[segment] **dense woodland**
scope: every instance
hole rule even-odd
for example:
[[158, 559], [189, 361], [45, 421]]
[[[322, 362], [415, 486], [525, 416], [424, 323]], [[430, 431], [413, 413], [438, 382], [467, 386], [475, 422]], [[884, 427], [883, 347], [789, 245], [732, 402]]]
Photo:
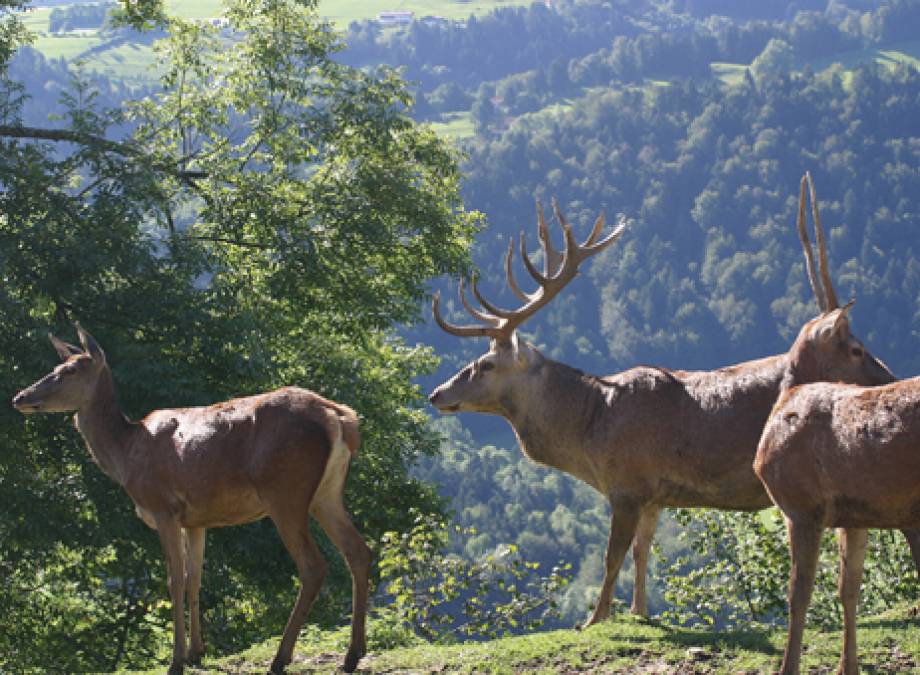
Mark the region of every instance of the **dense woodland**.
[[[566, 626], [584, 618], [599, 582], [610, 508], [589, 487], [524, 461], [505, 422], [473, 415], [432, 419], [422, 394], [486, 348], [485, 341], [456, 339], [437, 330], [426, 311], [431, 290], [449, 290], [448, 314], [461, 321], [455, 279], [477, 267], [485, 293], [512, 305], [500, 261], [509, 237], [524, 229], [535, 250], [535, 199], [554, 199], [583, 233], [599, 211], [627, 217], [628, 233], [611, 250], [591, 261], [560, 298], [525, 326], [524, 332], [546, 355], [594, 373], [610, 373], [642, 362], [685, 369], [712, 368], [785, 350], [801, 324], [816, 313], [793, 226], [798, 180], [806, 169], [815, 176], [839, 295], [858, 299], [853, 314], [856, 333], [901, 377], [920, 373], [920, 265], [916, 260], [920, 171], [920, 74], [910, 61], [880, 65], [857, 55], [902, 44], [917, 51], [920, 1], [783, 2], [647, 1], [538, 3], [456, 23], [384, 29], [371, 22], [354, 23], [340, 39], [311, 14], [311, 2], [229, 3], [242, 38], [231, 52], [205, 27], [171, 23], [161, 79], [142, 89], [43, 56], [24, 45], [13, 15], [0, 14], [0, 63], [7, 66], [0, 106], [0, 269], [1, 372], [12, 393], [47, 371], [54, 361], [47, 331], [72, 339], [72, 320], [81, 320], [107, 348], [124, 405], [136, 417], [157, 406], [199, 404], [292, 382], [309, 387], [361, 410], [366, 442], [349, 483], [349, 509], [379, 555], [387, 530], [406, 531], [419, 513], [475, 529], [452, 537], [447, 551], [473, 561], [511, 543], [544, 574], [560, 561], [574, 566], [553, 621]], [[158, 542], [135, 517], [129, 501], [93, 464], [65, 416], [23, 417], [0, 407], [0, 568], [10, 581], [0, 592], [0, 670], [104, 669], [153, 663], [161, 656], [168, 616]], [[724, 625], [782, 621], [788, 560], [778, 516], [676, 513], [659, 529], [652, 609], [672, 621]], [[206, 641], [218, 652], [280, 632], [293, 594], [292, 566], [269, 523], [211, 533], [204, 587]], [[862, 597], [876, 610], [917, 596], [918, 586], [901, 539], [879, 534], [873, 541]], [[310, 620], [339, 624], [349, 588], [341, 564]], [[468, 113], [477, 133], [454, 148], [425, 125]], [[824, 574], [813, 614], [826, 623], [839, 622], [830, 574]], [[65, 142], [3, 135], [16, 125], [66, 130]], [[722, 63], [739, 65], [733, 80], [716, 76]], [[627, 564], [617, 594], [625, 598], [632, 579]], [[264, 36], [287, 40], [288, 54], [272, 48]], [[310, 79], [271, 75], [310, 72]]]

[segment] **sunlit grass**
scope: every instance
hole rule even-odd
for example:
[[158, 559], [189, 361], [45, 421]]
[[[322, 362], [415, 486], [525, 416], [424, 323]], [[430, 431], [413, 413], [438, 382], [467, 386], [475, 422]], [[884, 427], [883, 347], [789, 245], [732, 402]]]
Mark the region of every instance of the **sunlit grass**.
[[33, 47], [50, 59], [63, 58], [67, 60], [73, 60], [88, 50], [102, 43], [102, 39], [96, 35], [66, 36], [57, 36], [44, 35], [36, 37]]
[[442, 115], [442, 121], [431, 123], [431, 127], [441, 136], [454, 140], [458, 140], [471, 137], [475, 135], [475, 127], [471, 116], [469, 112], [455, 112]]
[[[447, 672], [486, 673], [552, 673], [577, 671], [620, 673], [669, 672], [703, 672], [718, 675], [741, 673], [770, 673], [779, 668], [785, 639], [785, 629], [755, 629], [726, 632], [685, 629], [621, 614], [586, 630], [555, 630], [485, 642], [453, 644], [427, 644], [387, 650], [374, 640], [387, 628], [382, 622], [371, 622], [368, 631], [370, 653], [360, 663], [360, 672], [415, 673]], [[920, 619], [907, 617], [909, 609], [905, 606], [876, 617], [861, 619], [858, 636], [863, 672], [916, 672], [920, 665]], [[295, 659], [287, 671], [294, 673], [334, 673], [347, 647], [348, 628], [325, 632], [309, 627], [298, 642]], [[201, 668], [190, 669], [190, 673], [264, 673], [277, 648], [279, 638], [273, 638], [236, 655], [207, 659]], [[802, 665], [803, 672], [826, 672], [836, 667], [843, 634], [838, 628], [826, 631], [807, 630]]]
[[342, 28], [346, 28], [352, 21], [375, 18], [381, 11], [412, 11], [417, 18], [430, 15], [443, 17], [447, 19], [463, 19], [471, 15], [482, 15], [501, 7], [516, 6], [529, 6], [533, 0], [471, 0], [467, 1], [453, 0], [320, 0], [319, 7], [320, 14]]

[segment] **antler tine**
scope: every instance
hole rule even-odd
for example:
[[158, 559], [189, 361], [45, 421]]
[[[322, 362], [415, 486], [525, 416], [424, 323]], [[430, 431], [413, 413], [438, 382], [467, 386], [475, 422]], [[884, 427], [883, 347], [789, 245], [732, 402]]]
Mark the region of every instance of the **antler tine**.
[[[599, 252], [617, 240], [625, 230], [625, 221], [622, 221], [617, 229], [602, 241], [589, 247], [580, 247], [576, 241], [572, 228], [564, 218], [558, 208], [558, 204], [554, 200], [553, 204], [556, 215], [564, 230], [566, 245], [562, 260], [554, 275], [548, 278], [539, 274], [527, 258], [523, 235], [521, 241], [521, 253], [525, 266], [540, 286], [539, 290], [532, 294], [528, 302], [516, 311], [497, 315], [508, 320], [502, 325], [503, 329], [514, 329], [549, 302], [576, 276], [579, 264], [586, 258]], [[488, 309], [492, 311], [491, 307], [484, 305]]]
[[597, 240], [601, 233], [605, 224], [605, 215], [603, 211], [601, 211], [596, 219], [589, 236], [582, 246], [587, 247], [592, 246]]
[[442, 330], [450, 334], [461, 337], [495, 337], [497, 332], [496, 328], [489, 326], [459, 326], [449, 323], [441, 316], [439, 307], [440, 303], [440, 292], [436, 292], [433, 297], [433, 303], [432, 305], [434, 318]]
[[459, 296], [462, 304], [466, 311], [476, 319], [490, 326], [496, 327], [501, 323], [498, 317], [482, 312], [474, 307], [468, 300], [465, 291], [464, 280], [461, 277], [459, 284]]
[[479, 291], [475, 276], [471, 282], [472, 291], [478, 302], [489, 312], [495, 316], [504, 319], [511, 319], [515, 317], [516, 312], [502, 309], [495, 306], [485, 299]]
[[509, 239], [509, 245], [505, 257], [505, 267], [507, 280], [510, 288], [517, 298], [523, 302], [527, 302], [531, 299], [529, 295], [521, 289], [514, 278], [512, 268], [513, 248], [514, 242], [513, 237]]
[[812, 247], [806, 228], [806, 186], [808, 174], [806, 173], [802, 178], [800, 184], [800, 196], [797, 220], [797, 227], [800, 239], [803, 246], [806, 262], [806, 267], [810, 283], [819, 306], [819, 310], [823, 313], [828, 311], [827, 301], [815, 270], [815, 265]]
[[[538, 227], [538, 237], [544, 252], [544, 277], [551, 277], [557, 272], [563, 261], [563, 254], [556, 250], [552, 245], [549, 229], [546, 223], [542, 203], [537, 199]], [[555, 199], [553, 203], [555, 206]]]
[[531, 276], [540, 286], [544, 286], [550, 277], [540, 273], [532, 263], [526, 250], [526, 239], [523, 232], [521, 232], [520, 239], [520, 256], [525, 267]]
[[806, 172], [807, 181], [809, 185], [810, 197], [812, 208], [812, 213], [815, 225], [816, 243], [818, 250], [820, 272], [824, 287], [827, 305], [826, 311], [836, 309], [839, 305], [832, 283], [829, 270], [826, 241], [824, 230], [820, 217], [814, 184], [810, 172]]
[[[599, 242], [590, 246], [590, 254], [593, 255], [602, 251], [620, 238], [625, 231], [627, 226], [627, 221], [625, 216], [621, 216], [614, 231], [605, 238]], [[603, 213], [599, 218], [599, 219], [603, 218]]]
[[[465, 308], [474, 318], [488, 325], [476, 326], [456, 326], [444, 320], [439, 311], [439, 295], [435, 294], [433, 306], [435, 318], [440, 327], [449, 333], [460, 336], [485, 336], [501, 342], [510, 341], [517, 327], [548, 303], [575, 277], [580, 263], [586, 258], [599, 252], [617, 240], [625, 230], [626, 222], [622, 219], [615, 231], [602, 240], [597, 242], [604, 222], [603, 215], [599, 216], [585, 245], [580, 247], [576, 241], [571, 227], [562, 216], [554, 199], [553, 207], [564, 231], [566, 244], [564, 252], [552, 275], [543, 275], [537, 270], [526, 251], [525, 236], [521, 233], [520, 252], [524, 266], [540, 287], [531, 295], [523, 291], [515, 281], [512, 270], [512, 262], [514, 243], [511, 239], [505, 259], [506, 273], [510, 289], [524, 304], [516, 310], [501, 309], [485, 299], [479, 291], [476, 276], [471, 279], [472, 294], [486, 311], [481, 311], [471, 306], [466, 297], [462, 280], [460, 286], [460, 297]], [[538, 220], [541, 234], [545, 233], [545, 219], [538, 210]], [[553, 249], [545, 248], [546, 253]]]

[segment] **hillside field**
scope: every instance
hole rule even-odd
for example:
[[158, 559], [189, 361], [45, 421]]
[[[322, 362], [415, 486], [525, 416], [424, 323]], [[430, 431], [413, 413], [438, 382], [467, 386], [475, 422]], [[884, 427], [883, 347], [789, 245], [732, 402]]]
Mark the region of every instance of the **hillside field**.
[[[393, 637], [393, 630], [373, 619], [369, 626], [369, 654], [361, 661], [357, 673], [662, 673], [751, 674], [770, 673], [779, 667], [785, 638], [783, 629], [709, 632], [679, 628], [622, 614], [584, 631], [558, 630], [484, 642], [449, 645], [419, 644], [415, 646], [388, 649], [379, 642]], [[863, 671], [869, 673], [920, 673], [920, 620], [905, 607], [860, 621], [858, 637]], [[348, 629], [324, 633], [308, 627], [298, 643], [290, 673], [335, 673], [347, 645]], [[275, 653], [278, 638], [274, 638], [241, 653], [218, 659], [207, 659], [201, 667], [187, 670], [191, 673], [264, 673]], [[841, 630], [823, 632], [811, 630], [806, 633], [803, 673], [831, 673], [837, 662], [841, 640]], [[157, 670], [142, 671], [151, 675]]]

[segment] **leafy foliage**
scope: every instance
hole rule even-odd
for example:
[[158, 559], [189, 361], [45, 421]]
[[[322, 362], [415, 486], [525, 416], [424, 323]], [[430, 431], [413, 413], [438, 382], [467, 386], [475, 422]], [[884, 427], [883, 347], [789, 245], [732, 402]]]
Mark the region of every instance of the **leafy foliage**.
[[[0, 324], [0, 372], [12, 391], [28, 384], [53, 365], [47, 330], [67, 336], [72, 318], [79, 318], [106, 348], [124, 408], [134, 418], [156, 407], [205, 404], [286, 384], [300, 384], [360, 410], [364, 442], [345, 499], [361, 530], [373, 545], [386, 530], [407, 525], [409, 507], [440, 514], [443, 504], [432, 490], [407, 474], [416, 456], [436, 450], [436, 438], [426, 429], [414, 377], [434, 367], [431, 350], [399, 339], [393, 326], [417, 319], [429, 277], [467, 269], [469, 242], [479, 218], [461, 207], [456, 152], [405, 116], [409, 100], [404, 84], [391, 73], [366, 74], [333, 61], [339, 42], [313, 12], [312, 3], [239, 1], [227, 8], [235, 36], [225, 41], [206, 28], [174, 21], [162, 46], [162, 88], [118, 109], [97, 109], [98, 89], [81, 78], [64, 96], [64, 118], [57, 128], [24, 132], [14, 114], [0, 136]], [[93, 466], [75, 430], [60, 415], [24, 419], [8, 408], [0, 410], [0, 481], [5, 495], [0, 527], [0, 566], [4, 573], [0, 668], [15, 670], [101, 670], [149, 663], [169, 618], [157, 537], [136, 519], [128, 499]], [[222, 651], [281, 630], [294, 597], [293, 565], [269, 522], [211, 533], [204, 576], [205, 640]], [[350, 582], [339, 562], [312, 615], [323, 622], [340, 621], [347, 610]]]
[[[388, 600], [388, 609], [399, 622], [413, 629], [428, 641], [451, 642], [460, 637], [492, 638], [539, 628], [550, 618], [558, 616], [557, 594], [569, 583], [571, 564], [559, 563], [546, 576], [538, 575], [540, 563], [525, 560], [514, 545], [499, 546], [493, 551], [473, 560], [444, 553], [451, 531], [442, 520], [416, 513], [415, 524], [405, 532], [388, 532], [383, 537], [379, 562], [382, 587]], [[453, 527], [455, 537], [468, 537], [476, 534], [474, 528]]]
[[[680, 624], [743, 625], [751, 621], [769, 624], [782, 623], [785, 619], [790, 562], [786, 532], [781, 515], [776, 509], [754, 514], [677, 510], [674, 517], [685, 527], [680, 536], [689, 543], [690, 555], [678, 557], [663, 570], [666, 587], [665, 598], [674, 605], [663, 615]], [[873, 614], [896, 607], [907, 599], [916, 597], [920, 587], [912, 558], [899, 533], [891, 530], [871, 531], [861, 591], [860, 612]], [[810, 620], [826, 627], [839, 626], [842, 621], [841, 610], [836, 598], [838, 554], [834, 533], [827, 530], [823, 539], [821, 560], [813, 600], [809, 609]]]

